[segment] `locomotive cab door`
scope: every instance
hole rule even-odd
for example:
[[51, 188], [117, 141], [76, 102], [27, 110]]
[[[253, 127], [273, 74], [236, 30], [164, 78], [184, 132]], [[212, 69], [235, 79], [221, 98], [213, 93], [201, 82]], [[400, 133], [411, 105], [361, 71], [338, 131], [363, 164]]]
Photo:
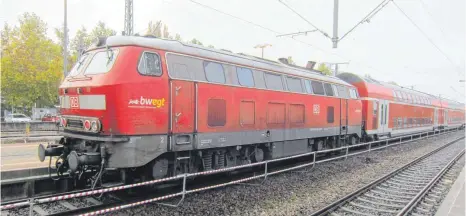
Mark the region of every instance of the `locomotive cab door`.
[[192, 136], [194, 132], [195, 128], [195, 91], [194, 82], [190, 81], [176, 80], [172, 80], [170, 84], [171, 92], [171, 120], [170, 129], [173, 135], [172, 139], [174, 144], [172, 150], [180, 150], [185, 146], [191, 146], [187, 144], [192, 144], [193, 137]]
[[342, 98], [341, 100], [340, 98], [340, 135], [347, 135], [348, 131], [348, 99], [346, 99]]

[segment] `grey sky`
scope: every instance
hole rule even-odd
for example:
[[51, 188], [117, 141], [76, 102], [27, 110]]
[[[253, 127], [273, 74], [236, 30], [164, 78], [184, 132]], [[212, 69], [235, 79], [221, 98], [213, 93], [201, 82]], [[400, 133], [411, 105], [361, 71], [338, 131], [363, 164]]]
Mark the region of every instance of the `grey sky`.
[[[276, 59], [280, 57], [292, 56], [298, 65], [304, 65], [309, 60], [332, 62], [350, 61], [349, 66], [342, 66], [341, 70], [364, 74], [368, 74], [377, 79], [385, 81], [394, 81], [403, 86], [413, 86], [418, 90], [435, 94], [441, 94], [449, 98], [464, 102], [464, 83], [459, 83], [459, 79], [464, 79], [465, 65], [465, 0], [394, 0], [452, 61], [454, 65], [424, 37], [391, 2], [368, 23], [361, 25], [341, 42], [338, 49], [332, 49], [331, 41], [317, 32], [294, 38], [314, 46], [306, 45], [290, 38], [277, 38], [274, 33], [197, 5], [187, 0], [134, 0], [135, 32], [144, 33], [149, 21], [161, 20], [168, 25], [171, 33], [179, 33], [183, 39], [197, 38], [205, 44], [221, 48], [260, 56], [260, 50], [253, 47], [259, 43], [268, 43], [274, 46], [265, 49], [265, 58]], [[219, 0], [195, 0], [201, 3], [261, 25], [281, 33], [289, 33], [314, 29], [309, 24], [294, 14], [277, 0], [237, 0], [233, 1]], [[124, 9], [124, 0], [68, 0], [68, 21], [71, 39], [80, 26], [90, 29], [100, 20], [119, 32], [123, 31]], [[62, 26], [63, 20], [63, 1], [55, 0], [3, 0], [0, 6], [1, 18], [8, 23], [17, 25], [17, 17], [25, 12], [33, 12], [40, 16], [49, 25], [49, 35], [54, 38], [53, 28]], [[318, 27], [331, 35], [332, 27], [333, 0], [283, 0]], [[380, 0], [340, 0], [339, 35], [342, 35], [382, 1]]]

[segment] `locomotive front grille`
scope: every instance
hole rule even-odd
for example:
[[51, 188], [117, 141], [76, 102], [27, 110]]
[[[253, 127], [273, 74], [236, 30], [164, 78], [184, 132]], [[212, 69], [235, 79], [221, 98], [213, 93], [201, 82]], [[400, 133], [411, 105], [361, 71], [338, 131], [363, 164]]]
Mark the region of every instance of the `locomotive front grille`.
[[68, 127], [71, 128], [76, 128], [83, 129], [83, 122], [82, 120], [70, 119], [69, 119], [67, 123], [67, 127], [66, 125], [67, 129]]

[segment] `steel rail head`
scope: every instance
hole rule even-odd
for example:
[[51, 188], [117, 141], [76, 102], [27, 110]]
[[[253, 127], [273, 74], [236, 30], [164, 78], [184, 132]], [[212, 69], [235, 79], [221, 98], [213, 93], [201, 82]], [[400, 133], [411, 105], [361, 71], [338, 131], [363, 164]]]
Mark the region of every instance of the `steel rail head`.
[[367, 191], [388, 179], [392, 177], [410, 167], [415, 164], [445, 148], [465, 138], [465, 135], [459, 138], [449, 142], [447, 144], [443, 145], [424, 155], [408, 163], [400, 168], [394, 170], [386, 175], [379, 178], [375, 180], [363, 187], [343, 197], [321, 209], [311, 214], [310, 216], [316, 216], [325, 215], [335, 210], [349, 201], [352, 200], [361, 194]]
[[401, 210], [400, 211], [397, 215], [398, 216], [408, 215], [416, 205], [425, 195], [441, 178], [465, 153], [465, 152], [464, 148], [461, 152], [456, 155], [453, 159], [448, 162], [448, 164], [443, 167], [441, 171], [439, 171], [437, 175], [433, 178], [431, 180], [411, 201]]

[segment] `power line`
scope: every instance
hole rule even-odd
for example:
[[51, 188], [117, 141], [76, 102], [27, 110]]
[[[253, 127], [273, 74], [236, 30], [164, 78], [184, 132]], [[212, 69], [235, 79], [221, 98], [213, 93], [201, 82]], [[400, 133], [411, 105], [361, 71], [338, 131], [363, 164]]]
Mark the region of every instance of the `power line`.
[[433, 21], [444, 37], [446, 39], [447, 39], [446, 35], [444, 31], [441, 27], [442, 26], [438, 24], [433, 17], [433, 16], [428, 9], [427, 5], [425, 4], [423, 0], [419, 0], [423, 9], [425, 10], [431, 19]]
[[341, 41], [344, 38], [350, 33], [357, 28], [357, 27], [365, 22], [369, 22], [374, 16], [376, 14], [386, 6], [391, 0], [381, 0], [383, 1], [378, 4], [380, 5], [378, 5], [359, 22], [355, 25], [346, 33], [337, 41]]
[[[194, 0], [187, 0], [189, 1], [203, 7], [207, 9], [212, 10], [225, 15], [232, 17], [236, 19], [247, 23], [261, 28], [273, 33], [277, 35], [282, 34], [277, 31], [271, 29], [267, 27], [265, 27], [259, 24], [244, 19], [228, 13], [224, 12], [220, 10], [200, 3]], [[323, 52], [331, 55], [336, 56], [345, 60], [349, 60], [358, 64], [358, 62], [342, 56], [336, 53], [332, 53], [325, 50], [324, 49], [312, 44], [310, 44], [304, 41], [299, 40], [295, 38], [289, 37], [293, 40], [305, 45], [312, 47]], [[367, 64], [361, 63], [358, 65], [362, 65], [375, 71], [379, 72], [381, 71]]]
[[460, 76], [461, 74], [461, 73], [458, 69], [456, 65], [457, 64], [454, 64], [452, 60], [449, 58], [447, 54], [440, 49], [426, 33], [410, 18], [395, 2], [396, 1], [392, 1], [393, 3], [404, 16], [419, 30], [422, 34], [437, 50], [444, 55], [453, 66], [458, 70]]
[[278, 0], [278, 1], [294, 13], [313, 27], [318, 31], [324, 35], [325, 37], [330, 38], [330, 36], [325, 32], [319, 28], [317, 27], [312, 23], [296, 11], [288, 5], [281, 0]]
[[271, 32], [275, 34], [282, 34], [269, 28], [256, 23], [254, 23], [250, 21], [244, 19], [233, 15], [219, 10], [217, 9], [206, 5], [193, 0], [188, 0], [191, 1], [191, 2], [208, 9], [213, 10], [217, 12], [234, 18], [250, 24], [255, 26], [266, 30]]

